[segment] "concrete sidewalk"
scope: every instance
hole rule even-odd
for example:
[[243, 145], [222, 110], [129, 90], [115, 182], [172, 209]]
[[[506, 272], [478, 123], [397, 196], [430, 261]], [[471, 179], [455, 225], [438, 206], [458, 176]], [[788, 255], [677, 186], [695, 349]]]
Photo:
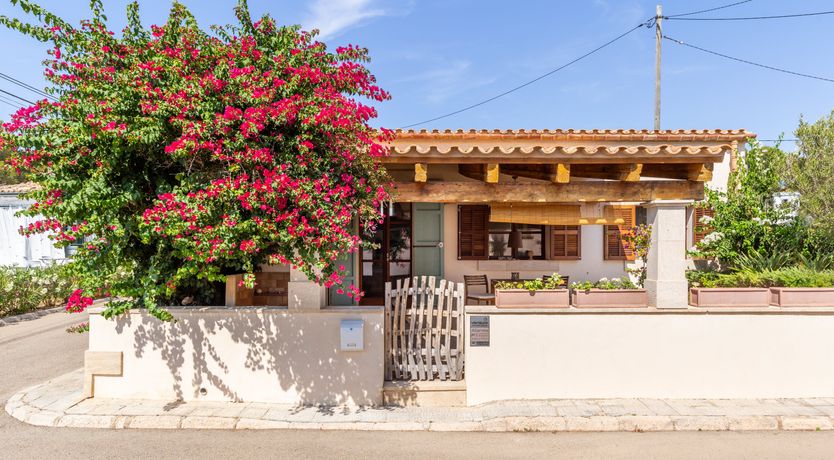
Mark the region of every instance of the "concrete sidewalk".
[[673, 431], [834, 430], [834, 398], [759, 400], [678, 400], [632, 399], [518, 401], [494, 403], [473, 407], [423, 408], [302, 407], [274, 404], [205, 402], [176, 402], [93, 398], [84, 400], [81, 390], [83, 372], [78, 370], [14, 394], [6, 404], [6, 411], [14, 417], [32, 425], [58, 427], [186, 429], [299, 429], [328, 430], [475, 431], [503, 432], [508, 431]]

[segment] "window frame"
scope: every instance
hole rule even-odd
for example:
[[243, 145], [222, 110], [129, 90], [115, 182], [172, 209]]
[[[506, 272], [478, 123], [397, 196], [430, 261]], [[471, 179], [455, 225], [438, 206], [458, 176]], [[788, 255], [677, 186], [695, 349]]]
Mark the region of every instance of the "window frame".
[[[581, 260], [582, 256], [582, 225], [549, 225], [550, 231], [549, 233], [551, 238], [550, 260]], [[555, 249], [555, 245], [553, 240], [556, 235], [556, 232], [565, 232], [560, 234], [567, 236], [569, 231], [573, 233], [573, 230], [567, 230], [572, 227], [576, 228], [575, 232], [577, 237], [577, 255], [557, 255], [554, 253]], [[565, 247], [567, 250], [567, 243]]]
[[[521, 230], [522, 236], [525, 234], [530, 234], [534, 235], [540, 233], [541, 239], [541, 256], [534, 256], [528, 259], [518, 257], [518, 249], [514, 248], [511, 248], [511, 254], [510, 258], [504, 258], [490, 255], [491, 247], [489, 246], [490, 238], [493, 234], [497, 235], [500, 234], [507, 235], [507, 240], [509, 243], [509, 235], [512, 230], [504, 231], [494, 231], [488, 227], [487, 236], [487, 244], [488, 242], [487, 252], [488, 260], [546, 260], [547, 253], [546, 249], [547, 227], [546, 225], [531, 224], [516, 224], [519, 225], [529, 225], [538, 227], [538, 230]], [[499, 224], [503, 222], [495, 222]], [[489, 224], [494, 223], [490, 221]]]

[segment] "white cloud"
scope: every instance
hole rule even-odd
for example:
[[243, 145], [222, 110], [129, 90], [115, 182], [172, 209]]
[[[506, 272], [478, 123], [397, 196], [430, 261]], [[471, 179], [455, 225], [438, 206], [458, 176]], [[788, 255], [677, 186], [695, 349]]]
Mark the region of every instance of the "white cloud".
[[447, 61], [440, 67], [411, 75], [397, 81], [403, 83], [414, 83], [420, 87], [422, 96], [429, 104], [439, 105], [458, 95], [492, 83], [497, 80], [493, 77], [483, 77], [471, 69], [471, 62], [464, 60]]
[[374, 6], [375, 0], [312, 0], [309, 5], [307, 18], [303, 22], [304, 28], [308, 30], [314, 28], [320, 29], [320, 39], [327, 39], [338, 35], [342, 32], [371, 18], [396, 14], [398, 11], [387, 9], [378, 8]]

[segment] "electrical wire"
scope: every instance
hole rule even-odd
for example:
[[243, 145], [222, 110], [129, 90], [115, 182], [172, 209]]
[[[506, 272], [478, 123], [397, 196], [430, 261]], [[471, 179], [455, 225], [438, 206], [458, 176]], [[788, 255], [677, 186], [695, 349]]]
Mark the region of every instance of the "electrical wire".
[[35, 103], [17, 95], [13, 93], [0, 89], [0, 93], [1, 92], [8, 95], [27, 103], [31, 105], [34, 105]]
[[663, 35], [663, 38], [678, 44], [710, 54], [732, 60], [750, 65], [759, 67], [796, 76], [819, 80], [834, 83], [834, 79], [807, 74], [802, 73], [766, 65], [735, 57], [713, 51], [690, 44], [665, 35]]
[[646, 27], [652, 19], [637, 25], [625, 32], [603, 44], [563, 65], [524, 83], [491, 97], [457, 110], [432, 118], [418, 122], [403, 126], [400, 129], [408, 128], [446, 118], [472, 109], [483, 105], [510, 94], [545, 78], [570, 66], [594, 54], [630, 34], [639, 28]]
[[695, 15], [715, 11], [735, 6], [747, 3], [753, 0], [745, 0], [734, 3], [726, 5], [708, 9], [686, 13], [678, 14], [674, 15], [664, 16], [664, 19], [678, 18], [681, 17]]
[[19, 86], [35, 93], [41, 96], [54, 100], [56, 100], [56, 98], [42, 90], [8, 75], [4, 73], [0, 73], [0, 78], [1, 78]]
[[18, 103], [3, 96], [0, 96], [0, 102], [2, 102], [17, 109], [24, 108], [22, 107], [25, 107]]
[[700, 21], [732, 21], [755, 20], [764, 20], [777, 19], [794, 18], [814, 16], [834, 14], [834, 11], [822, 11], [820, 12], [793, 14], [768, 16], [740, 17], [709, 18], [700, 18], [678, 17], [664, 17], [664, 19], [673, 20]]

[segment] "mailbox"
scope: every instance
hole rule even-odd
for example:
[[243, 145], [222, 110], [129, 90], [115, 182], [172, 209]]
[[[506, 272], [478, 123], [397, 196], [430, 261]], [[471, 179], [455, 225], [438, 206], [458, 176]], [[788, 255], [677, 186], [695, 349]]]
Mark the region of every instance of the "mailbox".
[[361, 351], [364, 349], [363, 336], [363, 331], [364, 321], [360, 319], [342, 319], [340, 325], [340, 333], [341, 351]]

